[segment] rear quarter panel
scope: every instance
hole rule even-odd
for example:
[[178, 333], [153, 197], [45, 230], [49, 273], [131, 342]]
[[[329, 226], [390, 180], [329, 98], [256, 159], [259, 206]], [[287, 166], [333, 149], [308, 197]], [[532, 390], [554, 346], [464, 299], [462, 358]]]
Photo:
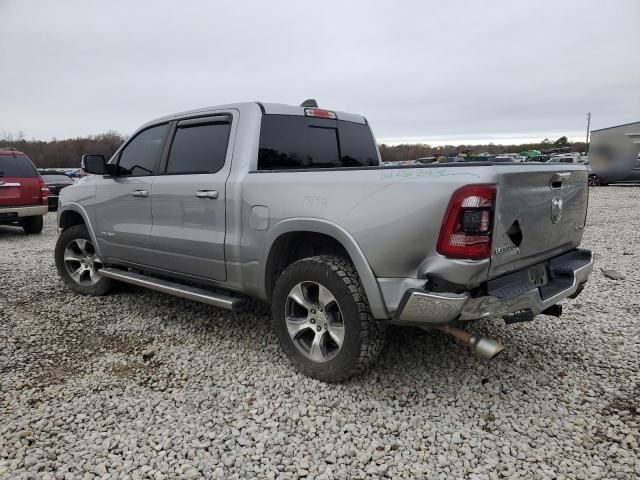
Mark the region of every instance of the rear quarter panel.
[[[353, 170], [270, 172], [249, 173], [244, 179], [243, 200], [245, 207], [242, 218], [249, 219], [251, 206], [260, 205], [267, 207], [269, 214], [269, 228], [284, 220], [295, 218], [315, 218], [335, 223], [347, 231], [357, 243], [377, 277], [423, 277], [430, 258], [439, 257], [435, 250], [441, 224], [452, 192], [464, 184], [490, 183], [491, 168], [466, 166], [459, 167], [416, 168], [406, 169], [378, 168]], [[243, 237], [243, 249], [250, 257], [261, 258], [261, 247], [268, 232], [251, 231], [251, 227]]]

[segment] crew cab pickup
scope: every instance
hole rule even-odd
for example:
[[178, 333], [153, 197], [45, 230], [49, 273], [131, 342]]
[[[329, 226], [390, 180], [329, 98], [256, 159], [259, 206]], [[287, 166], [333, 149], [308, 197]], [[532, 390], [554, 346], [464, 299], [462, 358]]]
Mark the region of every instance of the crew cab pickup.
[[39, 234], [43, 228], [43, 216], [48, 210], [48, 189], [39, 173], [27, 155], [13, 148], [0, 148], [0, 225], [12, 225], [21, 226], [26, 234]]
[[69, 287], [82, 294], [105, 295], [116, 280], [229, 309], [246, 308], [248, 297], [270, 302], [273, 326], [282, 348], [295, 367], [307, 375], [326, 381], [337, 381], [359, 372], [376, 358], [383, 344], [386, 326], [391, 324], [443, 329], [468, 343], [476, 352], [489, 358], [503, 347], [490, 339], [473, 337], [461, 328], [468, 321], [501, 315], [508, 322], [531, 320], [536, 314], [560, 315], [559, 301], [579, 294], [593, 267], [592, 252], [579, 248], [584, 231], [588, 194], [585, 166], [524, 163], [449, 163], [383, 167], [370, 125], [363, 116], [317, 108], [313, 101], [299, 107], [278, 104], [242, 103], [194, 110], [153, 120], [136, 131], [108, 162], [101, 155], [84, 155], [82, 168], [91, 175], [61, 191], [58, 212], [59, 235], [55, 252], [56, 268]]

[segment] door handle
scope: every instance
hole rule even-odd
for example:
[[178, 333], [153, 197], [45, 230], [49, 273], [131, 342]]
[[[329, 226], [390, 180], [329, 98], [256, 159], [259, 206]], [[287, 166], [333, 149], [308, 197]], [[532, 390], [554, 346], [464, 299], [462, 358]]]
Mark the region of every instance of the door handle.
[[216, 199], [218, 198], [218, 192], [214, 190], [197, 190], [195, 194], [197, 198], [201, 198]]
[[135, 190], [131, 192], [131, 195], [135, 197], [148, 197], [149, 193], [147, 190]]

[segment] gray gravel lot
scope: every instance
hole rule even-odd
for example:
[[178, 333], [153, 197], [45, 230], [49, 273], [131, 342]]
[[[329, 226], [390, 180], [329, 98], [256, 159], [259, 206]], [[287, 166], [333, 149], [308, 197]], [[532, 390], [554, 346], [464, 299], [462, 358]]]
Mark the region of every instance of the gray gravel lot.
[[[291, 369], [268, 326], [266, 311], [238, 314], [127, 286], [103, 298], [82, 297], [68, 292], [56, 275], [52, 253], [56, 238], [55, 215], [48, 215], [43, 235], [26, 237], [19, 228], [0, 227], [0, 478], [240, 478], [609, 478], [632, 479], [640, 477], [640, 271], [640, 186], [592, 188], [585, 245], [597, 253], [597, 268], [581, 297], [566, 302], [563, 318], [540, 317], [532, 323], [506, 327], [500, 318], [476, 323], [471, 329], [501, 338], [508, 349], [491, 362], [478, 360], [445, 335], [412, 329], [392, 329], [385, 351], [372, 370], [344, 384], [328, 385], [302, 376]], [[616, 269], [627, 277], [618, 281], [605, 278], [599, 268]]]

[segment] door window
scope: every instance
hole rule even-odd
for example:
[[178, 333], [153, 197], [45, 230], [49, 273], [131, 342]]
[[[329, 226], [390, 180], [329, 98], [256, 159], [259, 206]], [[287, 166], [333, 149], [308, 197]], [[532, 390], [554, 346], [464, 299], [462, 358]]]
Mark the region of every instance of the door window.
[[227, 122], [200, 124], [182, 126], [178, 125], [172, 142], [166, 169], [166, 174], [198, 174], [218, 172], [224, 166], [227, 150], [231, 125]]
[[168, 128], [168, 124], [164, 124], [149, 128], [141, 132], [137, 135], [125, 146], [120, 155], [118, 163], [118, 176], [144, 176], [153, 175], [157, 168], [161, 157], [164, 139]]

